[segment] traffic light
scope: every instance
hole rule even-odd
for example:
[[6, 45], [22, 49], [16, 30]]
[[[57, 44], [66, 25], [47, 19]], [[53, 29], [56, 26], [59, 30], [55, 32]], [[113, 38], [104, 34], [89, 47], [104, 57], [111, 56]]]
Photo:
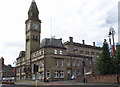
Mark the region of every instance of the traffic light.
[[37, 72], [38, 72], [38, 65], [34, 64], [33, 69], [34, 69], [34, 73]]

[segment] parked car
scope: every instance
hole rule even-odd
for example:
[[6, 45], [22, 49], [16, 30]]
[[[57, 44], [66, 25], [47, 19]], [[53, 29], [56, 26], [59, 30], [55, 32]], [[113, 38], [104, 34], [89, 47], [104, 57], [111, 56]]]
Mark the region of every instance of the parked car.
[[72, 80], [76, 79], [76, 75], [72, 75], [70, 79]]
[[15, 84], [14, 81], [10, 80], [4, 80], [3, 79], [2, 84]]

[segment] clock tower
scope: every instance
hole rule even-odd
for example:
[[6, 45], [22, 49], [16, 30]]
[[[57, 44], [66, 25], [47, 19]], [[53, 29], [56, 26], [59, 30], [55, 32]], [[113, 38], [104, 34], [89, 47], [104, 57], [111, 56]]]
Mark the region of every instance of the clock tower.
[[26, 61], [30, 61], [30, 57], [31, 53], [37, 50], [38, 48], [39, 50], [40, 44], [40, 40], [41, 26], [41, 20], [39, 20], [39, 11], [36, 4], [35, 0], [33, 0], [30, 6], [28, 13], [28, 18], [25, 23], [26, 25], [26, 31], [25, 29], [26, 35], [26, 46], [25, 50], [26, 48], [26, 53], [25, 58], [26, 56]]

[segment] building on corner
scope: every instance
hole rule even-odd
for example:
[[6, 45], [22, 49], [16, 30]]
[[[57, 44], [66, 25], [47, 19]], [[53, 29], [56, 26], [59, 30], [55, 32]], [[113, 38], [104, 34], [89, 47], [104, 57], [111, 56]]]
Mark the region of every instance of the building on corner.
[[16, 68], [11, 66], [12, 65], [5, 65], [4, 62], [4, 58], [2, 56], [0, 59], [0, 80], [8, 79], [12, 79], [15, 80], [16, 74]]
[[17, 59], [16, 72], [16, 79], [19, 80], [29, 79], [34, 80], [38, 80], [45, 81], [47, 77], [48, 79], [52, 81], [61, 80], [66, 80], [71, 79], [71, 78], [73, 75], [77, 77], [78, 76], [88, 73], [93, 74], [95, 74], [95, 68], [94, 66], [96, 57], [101, 53], [101, 48], [96, 46], [95, 47], [95, 42], [93, 42], [93, 45], [89, 45], [85, 44], [85, 40], [84, 39], [82, 43], [77, 43], [73, 41], [73, 37], [69, 37], [69, 41], [63, 43], [62, 40], [62, 38], [58, 39], [54, 38], [55, 37], [50, 38], [46, 38], [41, 41], [43, 42], [40, 42], [41, 26], [41, 21], [38, 16], [39, 16], [39, 11], [37, 7], [36, 2], [33, 0], [30, 6], [28, 13], [28, 18], [25, 23], [26, 25], [26, 32], [25, 30], [26, 37], [25, 41], [26, 41], [25, 47], [25, 51], [21, 51]]

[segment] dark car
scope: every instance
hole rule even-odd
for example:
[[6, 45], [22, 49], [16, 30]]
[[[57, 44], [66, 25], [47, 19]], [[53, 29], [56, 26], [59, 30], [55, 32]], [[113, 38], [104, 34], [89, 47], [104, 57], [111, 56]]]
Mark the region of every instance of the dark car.
[[10, 80], [4, 80], [3, 79], [2, 84], [15, 84], [14, 81]]

